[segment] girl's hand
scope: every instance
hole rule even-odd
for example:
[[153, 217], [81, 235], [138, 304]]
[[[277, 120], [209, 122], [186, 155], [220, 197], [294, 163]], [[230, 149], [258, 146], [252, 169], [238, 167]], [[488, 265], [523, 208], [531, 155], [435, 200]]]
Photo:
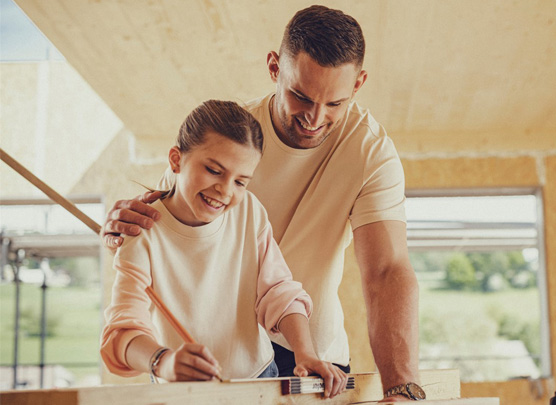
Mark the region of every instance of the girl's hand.
[[160, 361], [157, 373], [158, 376], [170, 382], [179, 381], [206, 380], [210, 380], [219, 376], [221, 368], [219, 364], [207, 347], [199, 344], [186, 344], [181, 345], [177, 351], [169, 351], [163, 355]]
[[305, 377], [311, 374], [319, 374], [325, 383], [324, 398], [332, 398], [344, 391], [346, 387], [348, 378], [346, 374], [340, 369], [331, 363], [319, 360], [316, 356], [300, 356], [296, 354], [296, 366], [294, 370], [294, 375], [301, 377]]

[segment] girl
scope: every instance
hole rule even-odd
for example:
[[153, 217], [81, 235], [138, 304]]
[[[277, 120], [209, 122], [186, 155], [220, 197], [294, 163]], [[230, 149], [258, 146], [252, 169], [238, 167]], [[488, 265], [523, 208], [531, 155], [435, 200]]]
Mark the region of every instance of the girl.
[[[117, 271], [111, 304], [105, 312], [107, 322], [102, 334], [101, 355], [109, 371], [122, 376], [135, 376], [145, 371], [169, 381], [206, 380], [222, 375], [228, 378], [277, 377], [277, 368], [273, 361], [273, 350], [267, 333], [282, 333], [294, 350], [296, 361], [296, 375], [320, 374], [325, 380], [325, 397], [334, 396], [344, 390], [348, 378], [340, 369], [317, 358], [309, 334], [308, 319], [312, 309], [312, 302], [299, 283], [294, 281], [276, 243], [264, 208], [246, 188], [261, 157], [263, 140], [260, 125], [252, 115], [235, 103], [210, 100], [195, 109], [181, 126], [176, 145], [169, 150], [169, 160], [174, 176], [174, 183], [163, 199], [152, 204], [163, 215], [153, 227], [136, 237], [127, 237], [115, 256], [114, 265]], [[151, 303], [145, 291], [150, 284], [169, 309], [201, 344], [186, 344]]]

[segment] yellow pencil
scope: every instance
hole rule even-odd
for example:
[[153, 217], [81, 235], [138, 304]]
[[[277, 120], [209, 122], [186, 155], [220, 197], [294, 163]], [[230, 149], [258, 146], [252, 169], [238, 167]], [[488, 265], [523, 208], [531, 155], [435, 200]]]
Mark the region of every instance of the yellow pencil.
[[[147, 286], [145, 290], [147, 294], [158, 309], [159, 309], [175, 330], [186, 343], [196, 343], [196, 341], [170, 311], [158, 296], [151, 286]], [[219, 374], [217, 377], [221, 382], [223, 381]]]

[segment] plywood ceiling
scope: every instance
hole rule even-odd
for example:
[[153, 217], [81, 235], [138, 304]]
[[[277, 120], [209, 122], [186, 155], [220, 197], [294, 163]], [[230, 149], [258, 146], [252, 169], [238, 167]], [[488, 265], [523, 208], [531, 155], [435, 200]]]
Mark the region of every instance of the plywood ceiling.
[[[402, 152], [423, 152], [437, 150], [443, 141], [454, 149], [480, 150], [485, 147], [503, 150], [556, 148], [556, 2], [552, 0], [509, 1], [505, 0], [379, 0], [348, 0], [344, 1], [322, 1], [325, 5], [341, 9], [355, 17], [362, 25], [367, 40], [367, 55], [364, 67], [369, 73], [369, 79], [357, 97], [386, 128]], [[266, 53], [278, 48], [284, 27], [293, 14], [314, 1], [192, 0], [15, 0], [19, 5], [139, 139], [167, 145], [172, 142], [185, 115], [200, 102], [209, 98], [247, 100], [272, 92], [273, 86], [266, 72]]]

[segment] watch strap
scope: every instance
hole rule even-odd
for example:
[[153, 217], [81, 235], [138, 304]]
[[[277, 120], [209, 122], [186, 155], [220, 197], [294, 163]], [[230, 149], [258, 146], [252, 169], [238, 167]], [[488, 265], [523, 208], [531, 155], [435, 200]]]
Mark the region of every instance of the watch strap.
[[416, 386], [420, 389], [423, 390], [416, 384], [411, 382], [409, 383], [402, 384], [392, 387], [385, 392], [384, 397], [386, 398], [391, 397], [395, 395], [402, 395], [411, 400], [413, 400], [417, 401], [422, 399], [424, 398], [418, 398], [414, 395], [411, 392], [408, 388], [408, 386], [412, 385]]

